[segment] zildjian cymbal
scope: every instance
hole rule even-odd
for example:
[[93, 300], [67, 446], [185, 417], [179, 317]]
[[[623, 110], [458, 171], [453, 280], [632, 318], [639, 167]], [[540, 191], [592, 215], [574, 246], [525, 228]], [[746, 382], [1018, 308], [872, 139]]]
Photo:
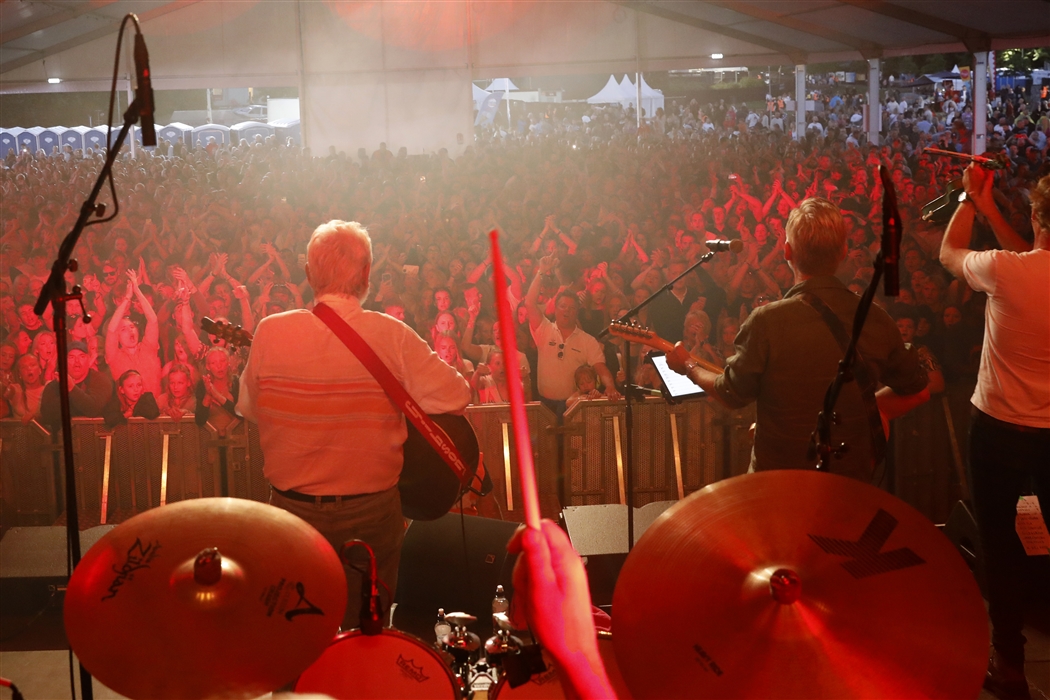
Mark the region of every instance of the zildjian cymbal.
[[142, 513], [111, 530], [86, 553], [69, 581], [64, 610], [66, 634], [85, 668], [98, 680], [118, 693], [132, 698], [257, 697], [291, 681], [321, 655], [336, 634], [347, 604], [346, 578], [338, 556], [320, 533], [298, 517], [272, 506], [241, 499], [209, 498], [174, 503]]
[[911, 506], [881, 490], [848, 478], [812, 471], [792, 470], [753, 473], [712, 484], [670, 508], [648, 529], [627, 558], [614, 593], [615, 649], [621, 671], [635, 698], [977, 698], [984, 677], [988, 650], [987, 618], [978, 586], [959, 553], [938, 529]]

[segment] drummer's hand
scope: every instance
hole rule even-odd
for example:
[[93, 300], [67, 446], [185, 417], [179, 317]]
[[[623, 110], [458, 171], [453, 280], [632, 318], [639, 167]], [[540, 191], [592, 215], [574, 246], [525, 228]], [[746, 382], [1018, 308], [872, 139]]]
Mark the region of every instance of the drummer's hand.
[[666, 354], [667, 365], [675, 372], [683, 375], [687, 375], [686, 361], [691, 358], [690, 354], [682, 342], [678, 341], [675, 345], [671, 352]]
[[520, 625], [522, 613], [531, 631], [568, 674], [574, 687], [582, 698], [614, 696], [599, 655], [586, 574], [582, 561], [573, 548], [566, 534], [550, 520], [542, 520], [542, 531], [520, 527], [507, 545], [510, 553], [523, 553], [516, 563], [513, 576], [515, 592], [512, 614], [516, 625]]

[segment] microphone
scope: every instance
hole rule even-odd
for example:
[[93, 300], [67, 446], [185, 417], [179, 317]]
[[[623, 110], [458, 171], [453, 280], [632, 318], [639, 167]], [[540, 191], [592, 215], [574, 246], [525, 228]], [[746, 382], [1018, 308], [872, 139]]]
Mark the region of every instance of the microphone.
[[378, 590], [378, 580], [375, 556], [369, 547], [370, 562], [368, 575], [362, 577], [360, 623], [360, 629], [363, 635], [373, 636], [381, 634], [383, 627], [383, 612]]
[[713, 240], [704, 242], [711, 252], [727, 252], [740, 253], [744, 247], [742, 240]]
[[137, 80], [136, 97], [139, 107], [143, 146], [157, 146], [157, 141], [154, 120], [154, 99], [151, 81], [148, 52], [142, 33], [135, 34], [134, 59]]

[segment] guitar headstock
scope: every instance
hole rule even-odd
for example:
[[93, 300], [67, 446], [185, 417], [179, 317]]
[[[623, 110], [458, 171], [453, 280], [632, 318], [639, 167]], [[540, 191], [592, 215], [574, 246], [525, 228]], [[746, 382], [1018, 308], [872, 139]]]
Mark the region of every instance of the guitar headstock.
[[225, 340], [228, 344], [240, 347], [250, 346], [253, 340], [253, 335], [239, 326], [235, 326], [229, 323], [213, 320], [207, 317], [203, 317], [200, 323], [202, 329], [206, 332], [216, 337]]
[[640, 325], [633, 321], [627, 321], [615, 320], [610, 323], [609, 332], [613, 335], [632, 341], [644, 343], [650, 342], [657, 338], [656, 334], [648, 328]]

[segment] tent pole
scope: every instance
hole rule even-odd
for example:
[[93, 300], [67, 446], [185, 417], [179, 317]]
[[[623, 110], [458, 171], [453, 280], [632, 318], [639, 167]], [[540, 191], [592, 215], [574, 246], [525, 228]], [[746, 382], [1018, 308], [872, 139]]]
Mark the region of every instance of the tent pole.
[[986, 151], [987, 116], [987, 90], [988, 60], [989, 52], [978, 52], [974, 55], [975, 64], [974, 70], [971, 75], [971, 80], [973, 84], [973, 138], [972, 151], [973, 155], [980, 155]]
[[636, 72], [636, 126], [640, 131], [642, 124], [642, 87], [641, 80], [642, 72]]
[[806, 126], [806, 66], [803, 64], [798, 64], [795, 68], [796, 88], [795, 93], [795, 140], [800, 141], [804, 138]]
[[868, 59], [869, 66], [868, 87], [868, 127], [867, 140], [870, 145], [878, 146], [880, 140], [882, 111], [881, 106], [880, 93], [881, 71], [880, 58]]

